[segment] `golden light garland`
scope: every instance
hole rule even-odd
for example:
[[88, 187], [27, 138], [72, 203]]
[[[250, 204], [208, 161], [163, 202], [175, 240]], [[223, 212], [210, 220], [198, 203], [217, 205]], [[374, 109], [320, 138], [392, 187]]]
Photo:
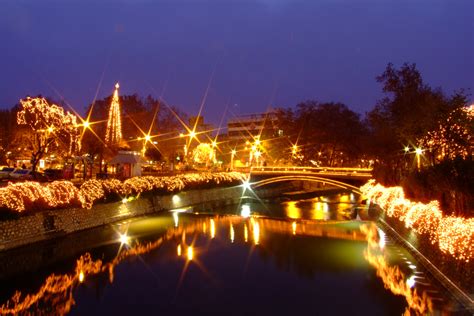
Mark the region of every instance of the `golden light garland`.
[[118, 92], [119, 86], [118, 82], [115, 86], [114, 94], [113, 95], [111, 105], [109, 109], [107, 124], [106, 131], [105, 140], [107, 144], [119, 144], [122, 139], [122, 134], [121, 117], [119, 99]]
[[152, 176], [136, 177], [128, 179], [122, 182], [116, 179], [104, 180], [93, 179], [85, 181], [80, 188], [76, 188], [70, 181], [57, 181], [45, 184], [41, 184], [37, 182], [10, 183], [5, 187], [0, 189], [0, 208], [5, 208], [17, 212], [21, 212], [45, 209], [69, 207], [74, 207], [91, 208], [95, 202], [108, 196], [113, 194], [121, 196], [137, 195], [155, 190], [162, 190], [167, 193], [175, 192], [194, 187], [198, 187], [207, 184], [230, 184], [236, 182], [241, 182], [245, 180], [245, 175], [237, 172], [229, 172], [225, 173], [212, 173], [190, 174], [162, 177]]
[[54, 104], [50, 104], [43, 98], [31, 98], [29, 97], [25, 100], [20, 100], [21, 108], [17, 115], [17, 123], [21, 125], [27, 125], [35, 134], [34, 150], [40, 150], [46, 152], [54, 147], [58, 147], [61, 142], [66, 144], [68, 148], [68, 154], [70, 155], [81, 149], [79, 140], [80, 136], [77, 123], [77, 117], [73, 114]]
[[[458, 156], [465, 158], [469, 156], [469, 150], [471, 145], [472, 135], [472, 131], [469, 130], [468, 126], [473, 126], [474, 122], [474, 111], [471, 107], [458, 109], [452, 112], [444, 122], [439, 124], [439, 128], [436, 130], [428, 132], [426, 136], [417, 141], [420, 146], [427, 149], [434, 154], [434, 158], [439, 161], [440, 161], [446, 158], [453, 159]], [[466, 121], [464, 125], [462, 121]]]
[[405, 198], [402, 187], [393, 187], [387, 188], [370, 179], [361, 189], [362, 194], [371, 201], [377, 204], [385, 211], [387, 216], [395, 218], [404, 223], [406, 227], [411, 229], [418, 234], [428, 235], [432, 244], [437, 244], [442, 252], [450, 255], [456, 259], [468, 262], [474, 258], [474, 218], [464, 218], [460, 217], [444, 216], [437, 201], [432, 201], [427, 204], [417, 202], [413, 202]]

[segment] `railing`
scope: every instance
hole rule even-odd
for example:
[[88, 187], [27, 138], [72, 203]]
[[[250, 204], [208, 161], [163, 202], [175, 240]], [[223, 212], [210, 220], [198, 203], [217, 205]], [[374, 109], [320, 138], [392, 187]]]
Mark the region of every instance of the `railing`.
[[368, 168], [331, 167], [309, 167], [287, 166], [266, 166], [262, 167], [250, 167], [250, 173], [275, 174], [289, 173], [294, 174], [294, 173], [305, 174], [333, 175], [345, 176], [358, 177], [365, 177], [369, 178], [372, 177], [372, 169]]

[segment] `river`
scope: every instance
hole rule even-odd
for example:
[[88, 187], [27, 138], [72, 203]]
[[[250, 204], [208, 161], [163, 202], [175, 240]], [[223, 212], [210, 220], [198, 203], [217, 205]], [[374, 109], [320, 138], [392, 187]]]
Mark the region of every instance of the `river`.
[[[342, 193], [296, 200], [281, 199], [269, 201], [247, 200], [224, 209], [209, 209], [204, 206], [175, 210], [74, 234], [62, 239], [2, 253], [0, 312], [9, 313], [93, 315], [100, 314], [123, 315], [161, 314], [190, 315], [284, 315], [303, 314], [326, 315], [378, 315], [427, 314], [465, 314], [444, 289], [422, 269], [412, 256], [367, 218], [367, 212], [352, 194]], [[19, 265], [13, 258], [22, 258]]]

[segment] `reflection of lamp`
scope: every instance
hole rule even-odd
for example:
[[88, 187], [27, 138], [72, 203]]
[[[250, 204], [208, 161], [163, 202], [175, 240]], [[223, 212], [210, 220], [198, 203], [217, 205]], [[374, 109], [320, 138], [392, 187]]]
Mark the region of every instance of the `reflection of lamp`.
[[187, 250], [187, 258], [189, 261], [193, 260], [194, 255], [193, 248], [192, 246], [189, 246]]
[[423, 149], [419, 147], [415, 149], [416, 156], [417, 160], [417, 168], [419, 172], [420, 169], [420, 156], [422, 155], [423, 151]]
[[250, 216], [251, 211], [249, 205], [244, 205], [246, 204], [242, 205], [241, 214], [242, 217], [247, 218]]

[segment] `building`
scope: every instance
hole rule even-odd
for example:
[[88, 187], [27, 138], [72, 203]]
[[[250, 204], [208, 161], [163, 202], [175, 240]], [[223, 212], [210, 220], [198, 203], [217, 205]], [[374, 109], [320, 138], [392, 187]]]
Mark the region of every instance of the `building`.
[[266, 113], [262, 113], [243, 115], [229, 119], [227, 125], [227, 143], [230, 149], [236, 152], [232, 160], [234, 166], [258, 166], [273, 162], [274, 156], [273, 151], [279, 149], [278, 142], [283, 135], [283, 131], [278, 126], [278, 121], [276, 113], [273, 110]]
[[269, 113], [248, 114], [235, 117], [228, 120], [227, 127], [227, 136], [230, 142], [243, 144], [248, 141], [252, 142], [256, 138], [258, 137], [266, 139], [281, 136], [283, 132], [277, 126], [277, 118], [275, 112], [267, 112]]
[[140, 152], [128, 151], [119, 151], [118, 154], [109, 161], [109, 164], [112, 170], [111, 171], [119, 178], [128, 178], [141, 175], [141, 167], [145, 162], [141, 156]]

